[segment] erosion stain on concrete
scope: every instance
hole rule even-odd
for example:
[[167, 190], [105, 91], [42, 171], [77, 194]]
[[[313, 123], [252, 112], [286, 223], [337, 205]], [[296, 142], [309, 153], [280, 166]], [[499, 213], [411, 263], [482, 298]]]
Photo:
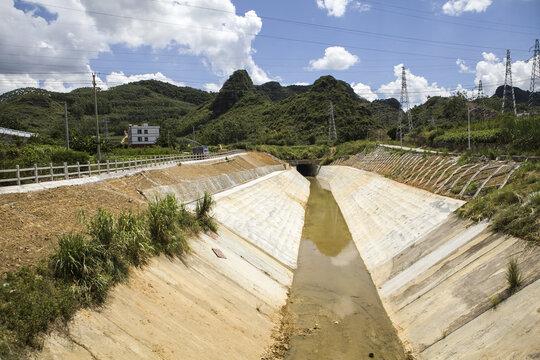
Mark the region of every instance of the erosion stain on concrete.
[[290, 310], [294, 314], [296, 331], [292, 338], [286, 359], [352, 359], [367, 358], [371, 352], [378, 359], [405, 359], [405, 354], [394, 329], [383, 308], [369, 274], [359, 255], [340, 210], [330, 192], [322, 189], [317, 180], [311, 179], [311, 192], [308, 202], [302, 241], [300, 247], [298, 265], [293, 282], [290, 301]]

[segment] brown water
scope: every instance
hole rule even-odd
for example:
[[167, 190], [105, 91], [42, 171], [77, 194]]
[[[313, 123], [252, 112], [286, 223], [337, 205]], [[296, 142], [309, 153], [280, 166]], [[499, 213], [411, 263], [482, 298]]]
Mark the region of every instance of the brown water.
[[323, 189], [316, 179], [311, 179], [311, 192], [309, 197], [298, 262], [291, 291], [290, 310], [294, 317], [297, 330], [290, 343], [290, 350], [285, 359], [317, 360], [368, 359], [371, 352], [374, 359], [404, 359], [405, 355], [392, 324], [383, 308], [370, 276], [351, 239], [350, 233], [340, 210], [331, 193]]

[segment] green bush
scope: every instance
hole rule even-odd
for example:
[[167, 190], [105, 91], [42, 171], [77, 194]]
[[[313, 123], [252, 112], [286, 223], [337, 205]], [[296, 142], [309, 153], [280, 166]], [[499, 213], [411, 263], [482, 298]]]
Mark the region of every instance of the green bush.
[[196, 218], [198, 223], [204, 231], [212, 231], [217, 232], [217, 225], [213, 219], [210, 215], [210, 211], [215, 206], [215, 202], [209, 193], [205, 192], [203, 197], [197, 201], [196, 208]]
[[151, 239], [154, 247], [157, 252], [162, 252], [170, 256], [183, 254], [189, 250], [189, 245], [185, 235], [180, 226], [180, 221], [184, 215], [184, 211], [183, 207], [179, 207], [175, 196], [169, 194], [163, 199], [155, 199], [149, 203], [148, 214], [148, 223]]
[[141, 266], [147, 263], [148, 259], [152, 254], [154, 250], [151, 244], [146, 222], [144, 216], [134, 214], [130, 212], [125, 213], [121, 213], [117, 219], [116, 234], [119, 243], [123, 244], [124, 255], [127, 261], [135, 266]]
[[522, 279], [521, 272], [518, 266], [517, 261], [515, 258], [511, 258], [507, 266], [506, 277], [507, 283], [508, 281], [509, 289], [510, 293], [514, 293], [521, 284], [522, 283]]
[[49, 324], [59, 317], [65, 320], [69, 319], [77, 308], [74, 295], [69, 286], [60, 281], [56, 281], [47, 271], [47, 267], [34, 268], [24, 267], [16, 273], [9, 272], [0, 282], [0, 359], [19, 358], [21, 347], [27, 345], [35, 347], [39, 345], [35, 337], [36, 333], [47, 330]]
[[107, 291], [112, 281], [111, 277], [106, 274], [103, 268], [103, 248], [94, 241], [86, 241], [83, 235], [79, 234], [69, 234], [60, 236], [57, 249], [50, 260], [51, 267], [56, 278], [74, 284], [76, 293], [84, 303], [103, 302]]

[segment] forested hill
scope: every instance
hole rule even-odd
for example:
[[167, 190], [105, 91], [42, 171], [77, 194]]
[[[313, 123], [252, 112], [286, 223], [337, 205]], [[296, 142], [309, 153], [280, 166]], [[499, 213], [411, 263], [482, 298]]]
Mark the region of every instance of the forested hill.
[[[393, 98], [370, 102], [358, 96], [349, 84], [329, 76], [323, 76], [310, 85], [281, 86], [277, 81], [255, 86], [245, 70], [238, 70], [230, 76], [218, 93], [211, 93], [187, 87], [181, 87], [153, 80], [142, 81], [118, 86], [105, 91], [98, 91], [98, 108], [101, 131], [104, 132], [105, 119], [112, 142], [118, 142], [129, 124], [148, 123], [161, 126], [162, 134], [168, 134], [173, 141], [180, 137], [191, 136], [194, 130], [198, 141], [209, 144], [248, 142], [255, 144], [293, 145], [323, 143], [327, 141], [330, 104], [332, 105], [339, 142], [384, 136], [395, 127], [400, 104]], [[64, 101], [67, 105], [72, 136], [92, 136], [95, 132], [93, 88], [81, 88], [68, 93], [52, 92], [40, 89], [23, 88], [0, 95], [0, 126], [34, 132], [60, 141], [64, 140]], [[423, 104], [412, 108], [414, 126], [431, 125], [453, 126], [467, 117], [467, 105], [472, 101], [459, 94], [448, 98], [431, 97]], [[473, 116], [493, 118], [500, 112], [502, 88], [491, 98], [477, 99]], [[515, 88], [519, 112], [527, 110], [528, 93]], [[534, 103], [539, 103], [536, 95]]]

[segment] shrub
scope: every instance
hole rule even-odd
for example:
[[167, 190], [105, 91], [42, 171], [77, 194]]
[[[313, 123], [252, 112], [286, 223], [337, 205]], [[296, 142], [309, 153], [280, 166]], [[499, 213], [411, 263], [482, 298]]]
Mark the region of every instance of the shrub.
[[16, 273], [9, 272], [5, 278], [1, 279], [0, 290], [0, 358], [17, 358], [18, 347], [25, 345], [38, 346], [35, 336], [38, 332], [47, 330], [49, 324], [58, 317], [67, 320], [71, 317], [77, 307], [74, 295], [69, 286], [61, 282], [55, 281], [53, 277], [49, 275], [47, 267], [33, 268], [25, 267]]
[[125, 213], [121, 213], [118, 218], [116, 228], [116, 234], [118, 238], [118, 242], [123, 244], [124, 255], [127, 261], [135, 266], [140, 266], [145, 265], [154, 250], [151, 244], [149, 235], [145, 220], [143, 216], [129, 212]]
[[196, 218], [198, 223], [204, 231], [212, 231], [217, 232], [217, 225], [210, 215], [211, 210], [215, 204], [215, 202], [209, 193], [205, 192], [203, 197], [197, 201], [196, 210]]
[[517, 261], [515, 258], [511, 258], [507, 266], [506, 277], [507, 283], [508, 281], [509, 289], [510, 293], [514, 293], [521, 284], [522, 282], [521, 271], [520, 271], [518, 266]]
[[75, 285], [75, 291], [80, 298], [84, 303], [101, 302], [104, 300], [106, 292], [111, 283], [111, 279], [105, 274], [102, 268], [102, 249], [94, 242], [85, 241], [84, 237], [79, 234], [70, 234], [59, 237], [58, 247], [50, 260], [51, 267], [56, 278]]
[[170, 256], [175, 255], [181, 255], [189, 250], [189, 246], [186, 238], [180, 226], [181, 210], [174, 195], [169, 194], [163, 199], [155, 199], [149, 203], [148, 214], [148, 223], [151, 239], [154, 247], [157, 252], [162, 252]]

